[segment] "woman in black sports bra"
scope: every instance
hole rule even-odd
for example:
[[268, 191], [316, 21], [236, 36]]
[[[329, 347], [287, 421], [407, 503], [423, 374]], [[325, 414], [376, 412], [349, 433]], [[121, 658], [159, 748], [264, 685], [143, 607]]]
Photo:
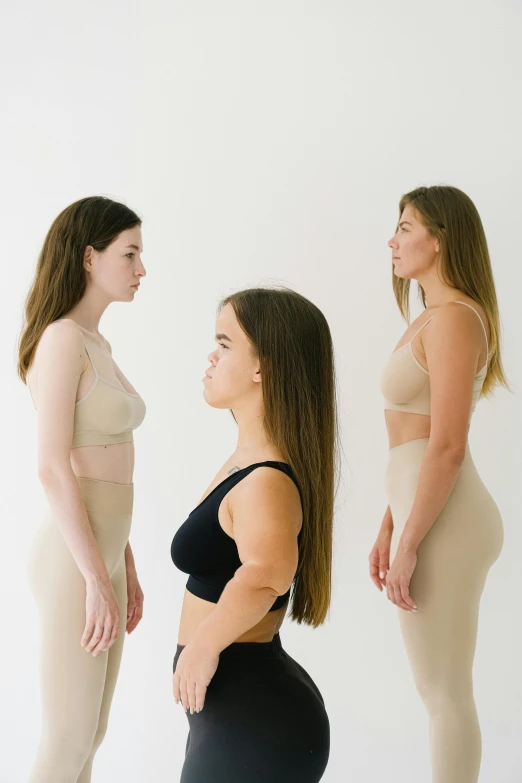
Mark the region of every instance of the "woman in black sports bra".
[[180, 783], [315, 783], [322, 778], [329, 756], [329, 723], [321, 694], [309, 675], [282, 648], [279, 632], [289, 604], [291, 619], [317, 627], [325, 621], [330, 601], [333, 503], [336, 468], [337, 426], [333, 350], [329, 328], [323, 314], [308, 300], [289, 289], [251, 289], [230, 296], [220, 304], [216, 331], [217, 349], [209, 355], [210, 366], [204, 378], [204, 400], [213, 407], [230, 409], [238, 425], [238, 447], [173, 538], [171, 552], [176, 567], [189, 574], [183, 603], [174, 668], [173, 694], [188, 714], [189, 734]]

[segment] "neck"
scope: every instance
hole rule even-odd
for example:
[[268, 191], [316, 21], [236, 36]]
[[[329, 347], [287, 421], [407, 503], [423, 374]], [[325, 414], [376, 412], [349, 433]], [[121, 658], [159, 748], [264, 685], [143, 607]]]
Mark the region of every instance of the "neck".
[[463, 295], [460, 290], [442, 282], [438, 275], [436, 266], [429, 270], [421, 277], [415, 278], [424, 291], [426, 302], [426, 306], [432, 308], [439, 307], [449, 302], [454, 301]]
[[238, 438], [235, 453], [239, 461], [262, 461], [270, 459], [278, 458], [277, 451], [268, 438], [263, 423], [263, 414], [262, 409], [257, 407], [253, 409], [251, 408], [234, 409], [233, 413], [238, 425]]
[[94, 332], [98, 332], [101, 318], [103, 314], [110, 302], [107, 298], [99, 292], [88, 286], [86, 292], [80, 301], [67, 315], [74, 319], [79, 325], [88, 330]]

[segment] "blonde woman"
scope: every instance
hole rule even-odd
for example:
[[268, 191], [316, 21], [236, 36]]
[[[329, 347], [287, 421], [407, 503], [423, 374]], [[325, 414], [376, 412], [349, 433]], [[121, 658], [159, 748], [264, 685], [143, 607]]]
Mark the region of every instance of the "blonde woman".
[[499, 316], [489, 253], [480, 217], [470, 198], [456, 188], [443, 186], [417, 189], [401, 198], [397, 231], [388, 244], [392, 251], [395, 295], [403, 317], [409, 321], [409, 280], [418, 281], [425, 310], [406, 330], [384, 368], [381, 381], [390, 446], [386, 482], [389, 503], [370, 561], [370, 574], [377, 587], [400, 609], [400, 625], [415, 681], [430, 718], [433, 783], [477, 783], [481, 757], [481, 736], [473, 694], [472, 669], [476, 642], [480, 600], [489, 569], [499, 556], [503, 542], [503, 525], [499, 510], [478, 474], [467, 443], [470, 420], [477, 401], [499, 384], [507, 386], [501, 362]]
[[29, 783], [90, 783], [93, 758], [105, 734], [120, 663], [125, 631], [132, 632], [142, 616], [143, 597], [129, 541], [133, 501], [133, 431], [144, 420], [145, 404], [113, 360], [111, 348], [98, 329], [101, 316], [112, 301], [133, 301], [143, 276], [141, 221], [127, 206], [101, 197], [88, 197], [69, 206], [56, 218], [45, 240], [26, 307], [26, 322], [20, 343], [19, 374], [29, 386], [38, 415], [38, 473], [49, 503], [49, 511], [35, 538], [29, 558], [29, 575], [41, 618], [42, 735], [38, 754]]

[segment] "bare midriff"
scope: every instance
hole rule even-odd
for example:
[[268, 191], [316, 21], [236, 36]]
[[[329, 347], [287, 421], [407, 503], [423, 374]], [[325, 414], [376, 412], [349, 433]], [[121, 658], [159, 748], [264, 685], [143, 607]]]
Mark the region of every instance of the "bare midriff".
[[390, 410], [385, 410], [385, 417], [388, 434], [390, 449], [416, 439], [429, 438], [431, 425], [431, 418], [429, 415]]
[[71, 465], [75, 476], [121, 484], [131, 484], [133, 480], [134, 458], [134, 442], [128, 442], [103, 446], [85, 446], [71, 449]]
[[[202, 599], [185, 590], [178, 635], [178, 644], [185, 645], [189, 643], [196, 633], [200, 625], [212, 612], [215, 608], [215, 604]], [[285, 616], [287, 605], [279, 609], [268, 613], [254, 626], [234, 641], [238, 642], [269, 642], [279, 630], [283, 622]]]

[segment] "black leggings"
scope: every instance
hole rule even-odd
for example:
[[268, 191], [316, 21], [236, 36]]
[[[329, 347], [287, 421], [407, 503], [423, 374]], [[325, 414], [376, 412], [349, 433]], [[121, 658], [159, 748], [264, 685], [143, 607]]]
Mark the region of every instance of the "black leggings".
[[[218, 668], [208, 688], [203, 709], [199, 714], [188, 715], [189, 733], [180, 783], [316, 783], [322, 778], [329, 757], [329, 722], [320, 692], [306, 671], [282, 649], [280, 638], [278, 633], [270, 643], [234, 643], [221, 652]], [[178, 645], [174, 663], [174, 671], [183, 646]]]

